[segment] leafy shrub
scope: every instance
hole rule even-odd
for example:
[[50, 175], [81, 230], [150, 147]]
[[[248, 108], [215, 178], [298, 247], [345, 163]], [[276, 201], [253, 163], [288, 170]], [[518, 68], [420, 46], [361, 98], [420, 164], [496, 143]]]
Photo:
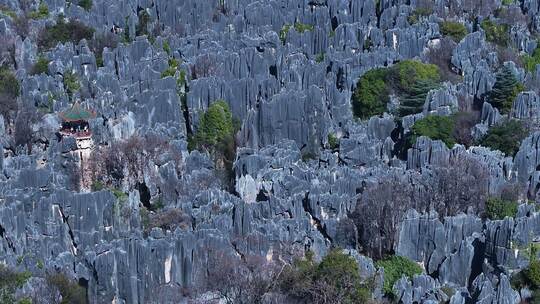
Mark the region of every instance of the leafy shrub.
[[485, 31], [487, 41], [491, 42], [504, 47], [508, 46], [510, 39], [509, 30], [509, 26], [506, 24], [497, 24], [490, 20], [485, 19], [481, 24], [481, 28]]
[[49, 10], [47, 5], [43, 2], [42, 1], [39, 5], [37, 10], [35, 11], [30, 12], [28, 16], [32, 19], [44, 19], [48, 17], [49, 15]]
[[20, 87], [19, 82], [15, 76], [11, 71], [6, 68], [0, 67], [0, 94], [9, 96], [10, 97], [14, 98], [19, 96], [20, 92]]
[[86, 289], [80, 286], [75, 282], [62, 273], [49, 274], [46, 279], [48, 284], [49, 285], [58, 289], [62, 297], [61, 304], [87, 304]]
[[525, 272], [525, 274], [530, 283], [536, 288], [540, 288], [540, 261], [535, 259], [535, 260], [531, 261], [528, 267]]
[[503, 113], [507, 113], [510, 111], [514, 101], [518, 94], [525, 89], [523, 84], [519, 83], [512, 71], [509, 67], [503, 66], [496, 76], [496, 81], [491, 91], [487, 94], [487, 98], [488, 102], [497, 108]]
[[162, 72], [161, 77], [162, 78], [169, 77], [174, 77], [178, 69], [179, 65], [178, 61], [175, 59], [173, 58], [168, 60], [169, 67], [164, 71]]
[[215, 102], [210, 106], [205, 114], [201, 118], [198, 130], [194, 138], [194, 143], [196, 147], [203, 148], [212, 149], [216, 147], [218, 143], [231, 138], [234, 132], [233, 119], [227, 103], [223, 99]]
[[[522, 59], [525, 69], [530, 72], [534, 72], [536, 69], [536, 65], [540, 64], [540, 45], [534, 50], [534, 51], [532, 55], [526, 55], [522, 57]], [[539, 43], [540, 44], [540, 40]]]
[[330, 149], [335, 150], [338, 148], [339, 148], [339, 140], [335, 135], [330, 133], [327, 137], [328, 141], [328, 145]]
[[386, 294], [390, 296], [394, 295], [393, 288], [394, 283], [404, 276], [411, 278], [415, 275], [422, 273], [422, 268], [417, 264], [413, 261], [405, 257], [399, 256], [392, 256], [384, 260], [377, 261], [377, 266], [384, 269], [384, 281], [383, 290]]
[[353, 94], [353, 98], [352, 102], [353, 106], [353, 111], [356, 116], [362, 119], [366, 119], [374, 115], [380, 115], [385, 112], [389, 101], [389, 97], [390, 89], [387, 82], [388, 69], [384, 68], [376, 68], [368, 71], [361, 77]]
[[325, 303], [324, 298], [330, 298], [335, 300], [335, 303], [366, 303], [370, 297], [370, 291], [367, 285], [361, 283], [358, 266], [355, 260], [338, 249], [334, 249], [325, 256], [320, 263], [314, 262], [312, 253], [307, 253], [305, 258], [295, 262], [293, 266], [285, 268], [278, 279], [278, 283], [281, 291], [294, 298], [299, 299], [313, 303]]
[[70, 97], [72, 96], [74, 92], [78, 91], [80, 88], [80, 84], [78, 79], [75, 73], [71, 72], [65, 72], [63, 76], [64, 76], [63, 80], [64, 86], [67, 92]]
[[518, 207], [518, 203], [514, 201], [509, 201], [498, 198], [491, 198], [486, 201], [486, 215], [489, 219], [496, 220], [500, 220], [505, 218], [506, 216], [511, 217], [515, 217], [517, 213]]
[[285, 44], [286, 39], [289, 31], [291, 27], [291, 25], [289, 24], [284, 24], [279, 33], [279, 37], [283, 44]]
[[437, 66], [433, 64], [425, 64], [420, 61], [416, 60], [404, 60], [395, 65], [393, 68], [395, 70], [394, 77], [397, 77], [397, 84], [399, 89], [406, 92], [410, 90], [410, 89], [416, 82], [421, 81], [437, 82], [440, 81], [440, 77], [439, 70]]
[[421, 79], [413, 83], [400, 97], [400, 103], [398, 113], [400, 116], [404, 116], [417, 113], [422, 112], [425, 101], [429, 92], [440, 87], [440, 83], [429, 79], [425, 80]]
[[75, 20], [72, 20], [67, 23], [66, 24], [63, 17], [59, 17], [55, 26], [48, 26], [43, 29], [39, 35], [37, 44], [40, 49], [48, 49], [57, 45], [55, 44], [69, 42], [78, 43], [80, 40], [85, 39], [90, 40], [94, 34], [94, 30], [86, 26], [80, 22]]
[[324, 53], [319, 53], [316, 57], [315, 59], [316, 63], [320, 63], [324, 61], [325, 57], [325, 53], [323, 52]]
[[115, 188], [111, 188], [110, 190], [112, 194], [116, 197], [118, 201], [124, 202], [127, 201], [128, 197], [128, 195], [124, 192], [120, 190]]
[[503, 124], [491, 127], [485, 137], [481, 139], [480, 144], [495, 150], [498, 150], [504, 153], [508, 156], [514, 156], [519, 149], [520, 144], [523, 139], [527, 136], [527, 132], [525, 128], [521, 122], [516, 120], [511, 120]]
[[440, 24], [440, 28], [441, 32], [443, 35], [452, 37], [453, 40], [457, 42], [461, 41], [467, 34], [468, 33], [466, 27], [462, 24], [458, 22], [446, 21], [445, 21]]
[[34, 75], [44, 74], [48, 74], [48, 66], [50, 61], [46, 58], [42, 56], [40, 56], [37, 61], [32, 68], [31, 74]]
[[310, 24], [305, 24], [296, 22], [294, 26], [296, 31], [299, 33], [303, 33], [307, 31], [313, 31], [314, 27], [314, 26]]
[[31, 276], [31, 273], [26, 271], [24, 272], [17, 272], [0, 263], [0, 303], [15, 303], [15, 293], [16, 289], [22, 287]]
[[170, 44], [166, 41], [164, 41], [162, 46], [164, 51], [170, 56], [171, 55], [171, 51]]
[[399, 112], [402, 116], [415, 113], [420, 112], [423, 106], [426, 97], [429, 91], [439, 86], [440, 78], [439, 68], [433, 64], [426, 64], [416, 60], [404, 60], [389, 68], [379, 68], [368, 71], [360, 78], [352, 97], [353, 112], [355, 116], [362, 119], [366, 119], [374, 115], [380, 115], [386, 110], [390, 92], [394, 90], [400, 97], [401, 102]]
[[91, 191], [93, 191], [94, 192], [103, 190], [105, 188], [104, 184], [100, 181], [93, 181], [91, 185]]
[[421, 17], [426, 17], [432, 14], [433, 12], [431, 8], [423, 7], [419, 8], [416, 8], [408, 17], [408, 21], [410, 25], [415, 24], [419, 21]]
[[90, 11], [93, 5], [93, 1], [91, 0], [79, 0], [78, 5], [83, 8], [87, 11]]
[[8, 16], [13, 19], [15, 19], [17, 18], [17, 14], [11, 9], [7, 6], [3, 5], [0, 5], [0, 14], [2, 14]]
[[148, 25], [150, 21], [150, 16], [146, 10], [141, 10], [138, 15], [139, 21], [136, 27], [136, 34], [137, 36], [146, 35], [148, 34]]
[[410, 139], [411, 145], [415, 142], [418, 137], [422, 136], [426, 136], [434, 140], [442, 140], [450, 149], [455, 144], [455, 140], [453, 136], [454, 128], [454, 123], [452, 118], [447, 116], [443, 116], [431, 115], [415, 122], [411, 129]]
[[400, 116], [403, 116], [416, 113], [421, 112], [426, 98], [429, 91], [439, 87], [440, 75], [438, 67], [433, 64], [426, 64], [416, 60], [404, 60], [392, 67], [393, 73], [394, 85], [400, 95], [400, 106], [398, 112]]

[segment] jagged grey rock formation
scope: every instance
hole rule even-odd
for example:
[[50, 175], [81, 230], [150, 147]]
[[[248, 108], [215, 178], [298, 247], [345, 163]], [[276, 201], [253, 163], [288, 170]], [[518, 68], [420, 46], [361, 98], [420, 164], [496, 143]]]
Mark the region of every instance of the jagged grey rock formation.
[[[518, 96], [509, 116], [528, 122], [538, 120], [540, 66], [533, 72], [524, 71], [497, 52], [477, 23], [494, 14], [502, 1], [484, 1], [479, 4], [460, 1], [433, 1], [433, 14], [412, 19], [422, 1], [300, 1], [118, 0], [94, 0], [88, 12], [72, 1], [44, 0], [50, 16], [29, 22], [28, 33], [23, 34], [9, 11], [22, 16], [22, 1], [4, 0], [0, 17], [0, 35], [14, 50], [2, 50], [2, 64], [11, 65], [21, 87], [17, 105], [38, 108], [41, 114], [30, 125], [33, 142], [28, 146], [17, 144], [15, 117], [0, 115], [0, 258], [9, 267], [31, 271], [35, 276], [16, 292], [18, 296], [38, 295], [45, 284], [45, 272], [61, 270], [87, 288], [89, 303], [163, 303], [188, 301], [180, 291], [194, 287], [208, 276], [210, 254], [217, 251], [241, 259], [252, 255], [271, 260], [284, 261], [286, 252], [312, 250], [319, 259], [333, 246], [345, 248], [358, 263], [362, 279], [376, 282], [373, 297], [381, 300], [384, 275], [370, 258], [360, 254], [359, 232], [351, 217], [364, 190], [386, 178], [410, 182], [414, 191], [422, 191], [418, 176], [429, 177], [432, 170], [463, 154], [471, 157], [487, 168], [489, 195], [498, 196], [509, 183], [524, 184], [531, 199], [538, 194], [537, 132], [524, 140], [515, 159], [483, 147], [446, 146], [443, 142], [420, 137], [403, 156], [396, 151], [402, 148], [403, 138], [416, 121], [430, 115], [448, 115], [481, 105], [481, 122], [472, 130], [477, 140], [505, 117], [483, 99], [494, 85], [496, 69], [504, 63], [530, 88]], [[539, 215], [531, 206], [521, 205], [517, 217], [488, 222], [470, 213], [442, 218], [428, 208], [423, 214], [410, 210], [397, 223], [396, 253], [422, 263], [426, 273], [409, 280], [402, 278], [394, 286], [402, 302], [513, 303], [525, 297], [510, 288], [508, 275], [527, 267], [525, 248], [540, 235]], [[386, 114], [358, 122], [351, 111], [351, 98], [359, 77], [371, 69], [413, 58], [425, 60], [429, 49], [443, 38], [439, 22], [453, 10], [469, 31], [452, 52], [449, 66], [463, 76], [459, 84], [447, 83], [428, 94], [422, 112], [401, 118]], [[152, 160], [146, 157], [139, 176], [126, 175], [118, 189], [75, 189], [72, 171], [87, 168], [74, 139], [58, 139], [59, 113], [76, 99], [99, 114], [89, 122], [96, 148], [105, 148], [138, 135], [163, 138], [171, 149]], [[236, 156], [226, 183], [219, 166], [208, 153], [188, 150], [193, 134], [198, 131], [203, 113], [217, 100], [224, 99], [238, 123]], [[92, 27], [97, 34], [116, 33], [121, 42], [98, 53], [93, 41], [65, 42], [44, 51], [37, 45], [41, 29], [54, 24], [60, 15]], [[528, 15], [527, 27], [520, 23], [510, 29], [510, 44], [530, 55], [537, 46], [533, 35], [540, 30], [538, 1], [524, 0], [508, 9]], [[179, 226], [148, 227], [148, 217], [171, 210], [181, 212]], [[48, 58], [47, 73], [36, 75], [31, 73], [37, 58]], [[265, 296], [266, 303], [285, 303], [291, 299], [273, 292]], [[73, 72], [81, 89], [67, 93], [67, 77]], [[163, 71], [173, 66], [173, 58], [178, 65], [173, 77]], [[446, 286], [457, 290], [451, 298], [441, 290]], [[330, 147], [329, 134], [338, 138], [338, 147]], [[31, 2], [29, 10], [37, 10], [38, 2]], [[144, 29], [144, 11], [150, 20]]]

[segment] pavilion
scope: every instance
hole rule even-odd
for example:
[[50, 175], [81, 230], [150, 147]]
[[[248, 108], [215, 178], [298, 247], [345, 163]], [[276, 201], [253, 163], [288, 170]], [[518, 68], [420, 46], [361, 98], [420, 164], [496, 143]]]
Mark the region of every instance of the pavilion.
[[93, 111], [88, 109], [84, 109], [79, 103], [80, 102], [75, 102], [71, 108], [59, 113], [59, 116], [62, 121], [62, 125], [60, 130], [60, 134], [64, 136], [72, 136], [77, 139], [81, 139], [90, 138], [92, 134], [90, 130], [88, 121], [91, 119], [96, 117], [96, 113]]

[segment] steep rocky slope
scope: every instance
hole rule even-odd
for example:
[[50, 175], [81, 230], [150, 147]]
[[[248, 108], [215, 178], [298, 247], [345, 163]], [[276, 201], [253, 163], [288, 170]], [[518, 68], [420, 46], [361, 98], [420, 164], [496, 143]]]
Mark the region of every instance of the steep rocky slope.
[[[536, 202], [540, 184], [539, 133], [540, 105], [540, 57], [537, 39], [540, 32], [540, 3], [536, 0], [435, 0], [292, 0], [288, 1], [222, 0], [112, 1], [0, 0], [0, 50], [2, 57], [0, 108], [0, 261], [15, 272], [27, 271], [32, 275], [10, 295], [12, 301], [32, 298], [33, 303], [54, 303], [67, 296], [50, 288], [50, 274], [61, 273], [81, 287], [88, 303], [211, 303], [222, 297], [210, 281], [221, 279], [215, 269], [227, 268], [215, 260], [226, 255], [241, 264], [256, 256], [271, 264], [288, 265], [295, 256], [313, 252], [318, 261], [334, 247], [344, 249], [357, 260], [362, 278], [371, 281], [370, 297], [375, 301], [389, 301], [389, 294], [382, 291], [386, 272], [374, 261], [397, 254], [420, 264], [423, 274], [398, 279], [393, 286], [393, 301], [408, 303], [515, 303], [539, 300], [533, 286], [515, 281], [539, 257], [540, 217]], [[409, 59], [434, 64], [441, 80], [422, 96], [418, 111], [405, 115], [398, 110], [412, 97], [393, 87], [383, 96], [389, 99], [382, 112], [358, 118], [353, 108], [361, 77], [376, 68], [390, 70]], [[81, 148], [73, 137], [58, 135], [62, 121], [58, 114], [77, 101], [98, 114], [88, 122], [92, 135], [91, 149]], [[454, 126], [452, 145], [419, 127], [430, 116], [455, 118], [464, 113], [474, 118]], [[508, 71], [520, 86], [504, 108], [495, 102], [503, 69]], [[264, 291], [263, 303], [304, 303], [272, 285]], [[234, 120], [225, 127], [211, 121], [213, 105], [223, 99]], [[493, 217], [487, 204], [494, 201], [516, 206], [509, 216]], [[463, 37], [452, 39], [442, 23], [451, 21], [463, 25]], [[207, 132], [217, 129], [234, 130], [224, 142], [213, 143]], [[502, 131], [500, 142], [492, 139], [512, 118], [525, 130]], [[19, 87], [13, 97], [6, 92], [17, 83]], [[401, 79], [415, 78], [414, 71]], [[489, 27], [488, 19], [501, 27]]]

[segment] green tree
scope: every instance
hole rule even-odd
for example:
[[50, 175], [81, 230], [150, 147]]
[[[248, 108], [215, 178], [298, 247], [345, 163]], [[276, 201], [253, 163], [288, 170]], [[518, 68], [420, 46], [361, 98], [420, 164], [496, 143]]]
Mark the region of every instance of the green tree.
[[234, 132], [233, 119], [228, 105], [223, 99], [215, 102], [210, 106], [205, 114], [201, 118], [197, 132], [194, 139], [196, 147], [215, 148], [221, 141], [230, 139]]
[[397, 77], [397, 83], [398, 87], [401, 91], [408, 92], [413, 85], [419, 81], [440, 82], [440, 75], [439, 70], [437, 66], [433, 64], [425, 64], [420, 61], [416, 60], [404, 60], [393, 66], [393, 71], [394, 77]]
[[455, 144], [455, 140], [453, 136], [454, 128], [454, 122], [452, 118], [447, 116], [441, 116], [431, 115], [415, 122], [411, 129], [409, 140], [411, 146], [415, 143], [418, 137], [422, 136], [426, 136], [434, 140], [442, 140], [450, 149]]
[[524, 64], [525, 69], [530, 72], [534, 72], [536, 70], [536, 66], [540, 64], [540, 42], [539, 40], [539, 44], [537, 47], [534, 51], [532, 55], [526, 55], [522, 57], [522, 60]]
[[518, 81], [510, 68], [506, 66], [503, 66], [496, 76], [496, 81], [492, 89], [488, 94], [487, 97], [488, 102], [497, 108], [503, 113], [508, 113], [510, 110], [515, 99], [520, 92], [524, 90], [524, 86], [520, 83]]
[[454, 41], [458, 42], [462, 40], [467, 34], [468, 32], [465, 26], [459, 22], [445, 21], [441, 23], [440, 24], [440, 30], [442, 34], [446, 36], [450, 36]]
[[65, 72], [63, 76], [64, 76], [63, 80], [64, 86], [69, 97], [73, 96], [73, 93], [79, 90], [80, 88], [80, 84], [78, 79], [75, 73], [74, 73], [70, 71], [69, 72]]
[[17, 272], [1, 264], [0, 265], [0, 303], [5, 304], [11, 303], [15, 303], [15, 293], [16, 289], [21, 288], [31, 276], [31, 272]]
[[62, 297], [60, 304], [87, 304], [86, 290], [75, 282], [62, 273], [56, 273], [47, 276], [47, 283], [51, 286], [56, 287], [59, 291]]
[[0, 67], [0, 94], [4, 94], [10, 97], [15, 98], [19, 96], [20, 92], [20, 86], [19, 82], [15, 76], [11, 71], [6, 68], [2, 67]]
[[530, 283], [536, 288], [540, 288], [540, 261], [536, 259], [532, 261], [531, 261], [528, 267], [525, 272], [525, 274]]
[[504, 153], [508, 156], [514, 156], [519, 149], [521, 141], [527, 136], [527, 132], [525, 128], [521, 122], [516, 120], [509, 120], [511, 121], [495, 126], [491, 127], [485, 137], [481, 139], [480, 144], [495, 150], [498, 150]]
[[377, 266], [384, 269], [384, 279], [383, 290], [387, 296], [394, 296], [393, 286], [400, 278], [404, 276], [408, 278], [412, 278], [415, 275], [422, 273], [422, 268], [417, 264], [413, 261], [405, 257], [399, 256], [392, 256], [388, 258], [377, 262]]
[[486, 216], [490, 219], [495, 220], [499, 220], [503, 219], [508, 216], [509, 217], [515, 217], [517, 213], [518, 209], [518, 203], [513, 201], [509, 201], [498, 198], [491, 198], [486, 201], [485, 207], [486, 211]]
[[[278, 280], [281, 291], [294, 298], [308, 301], [311, 303], [366, 303], [370, 296], [370, 291], [367, 285], [361, 283], [358, 266], [355, 260], [338, 249], [334, 249], [325, 256], [319, 264], [315, 262], [311, 253], [306, 254], [306, 258], [295, 261], [294, 265], [285, 269], [284, 270]], [[332, 299], [330, 302], [326, 299]]]
[[87, 11], [90, 11], [93, 5], [93, 1], [91, 0], [79, 0], [78, 5], [83, 8]]
[[47, 4], [43, 2], [42, 1], [39, 5], [37, 10], [29, 13], [29, 17], [32, 19], [44, 19], [48, 17], [49, 15], [49, 10]]
[[48, 66], [50, 61], [46, 58], [46, 57], [40, 56], [37, 61], [32, 68], [31, 74], [34, 75], [44, 74], [48, 74]]
[[429, 79], [418, 79], [408, 88], [400, 98], [400, 103], [398, 111], [400, 116], [404, 116], [417, 113], [422, 112], [428, 93], [432, 90], [436, 89], [440, 87], [439, 83], [433, 80]]
[[84, 39], [89, 40], [93, 37], [94, 31], [93, 29], [86, 26], [80, 22], [75, 20], [71, 20], [67, 24], [64, 20], [63, 16], [59, 16], [56, 24], [52, 26], [46, 26], [40, 33], [37, 40], [38, 47], [41, 49], [47, 49], [52, 48], [59, 43], [71, 42], [75, 44]]
[[386, 111], [389, 98], [390, 89], [388, 85], [388, 69], [384, 68], [376, 68], [368, 71], [361, 77], [353, 94], [352, 101], [354, 115], [362, 119], [367, 119], [372, 116], [376, 115], [380, 115]]
[[497, 24], [494, 22], [487, 19], [481, 22], [481, 27], [484, 31], [486, 35], [486, 40], [490, 42], [494, 43], [503, 47], [507, 47], [509, 43], [510, 39], [509, 30], [509, 26], [506, 24]]

